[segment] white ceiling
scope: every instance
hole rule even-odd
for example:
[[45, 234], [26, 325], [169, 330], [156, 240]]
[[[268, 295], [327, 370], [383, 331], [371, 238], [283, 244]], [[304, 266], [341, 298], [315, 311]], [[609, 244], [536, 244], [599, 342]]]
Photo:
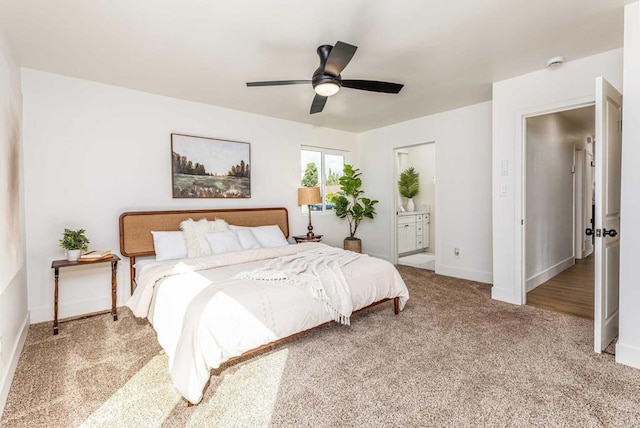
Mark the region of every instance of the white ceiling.
[[[0, 31], [4, 32], [21, 66], [224, 107], [326, 127], [359, 132], [491, 99], [491, 83], [546, 67], [546, 58], [563, 54], [569, 61], [623, 46], [623, 5], [631, 0], [325, 0], [321, 2], [281, 0], [222, 1], [218, 0], [0, 0]], [[329, 99], [322, 114], [308, 115], [314, 93], [310, 85], [246, 88], [245, 81], [309, 79], [319, 62], [315, 50], [320, 44], [333, 44], [338, 40], [357, 45], [359, 49], [342, 74], [343, 78], [385, 80], [405, 84], [399, 96], [344, 89]]]

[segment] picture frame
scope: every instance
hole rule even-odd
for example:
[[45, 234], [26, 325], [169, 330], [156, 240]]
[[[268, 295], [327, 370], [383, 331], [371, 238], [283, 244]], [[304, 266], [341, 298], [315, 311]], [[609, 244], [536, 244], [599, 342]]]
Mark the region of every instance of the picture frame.
[[172, 133], [171, 138], [172, 164], [172, 192], [173, 198], [251, 198], [251, 158], [250, 143]]

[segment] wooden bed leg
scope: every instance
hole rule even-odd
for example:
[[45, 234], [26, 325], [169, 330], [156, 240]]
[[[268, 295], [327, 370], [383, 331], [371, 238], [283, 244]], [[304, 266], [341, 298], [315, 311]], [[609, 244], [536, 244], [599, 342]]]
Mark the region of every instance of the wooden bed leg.
[[134, 256], [129, 258], [131, 259], [129, 260], [130, 264], [130, 289], [131, 295], [133, 295], [134, 289], [135, 273], [135, 269], [136, 257]]
[[399, 313], [399, 297], [395, 297], [394, 300], [394, 312], [397, 316]]

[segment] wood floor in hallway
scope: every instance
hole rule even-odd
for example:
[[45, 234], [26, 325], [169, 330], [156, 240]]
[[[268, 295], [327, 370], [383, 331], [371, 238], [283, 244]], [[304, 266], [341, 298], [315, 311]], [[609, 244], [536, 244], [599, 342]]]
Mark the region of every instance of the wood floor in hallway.
[[574, 315], [593, 320], [594, 304], [594, 255], [592, 254], [585, 259], [577, 260], [575, 265], [527, 293], [527, 305]]

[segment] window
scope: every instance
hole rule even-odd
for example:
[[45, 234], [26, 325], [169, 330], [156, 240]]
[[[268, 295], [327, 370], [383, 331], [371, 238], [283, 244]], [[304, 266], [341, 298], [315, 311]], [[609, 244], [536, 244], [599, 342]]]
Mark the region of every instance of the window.
[[[334, 205], [331, 201], [333, 196], [340, 192], [340, 187], [338, 179], [343, 173], [343, 168], [349, 152], [308, 147], [301, 147], [301, 186], [306, 187], [320, 186], [323, 203], [310, 205], [311, 210], [321, 212], [334, 210]], [[303, 205], [302, 212], [307, 213], [307, 207]]]

